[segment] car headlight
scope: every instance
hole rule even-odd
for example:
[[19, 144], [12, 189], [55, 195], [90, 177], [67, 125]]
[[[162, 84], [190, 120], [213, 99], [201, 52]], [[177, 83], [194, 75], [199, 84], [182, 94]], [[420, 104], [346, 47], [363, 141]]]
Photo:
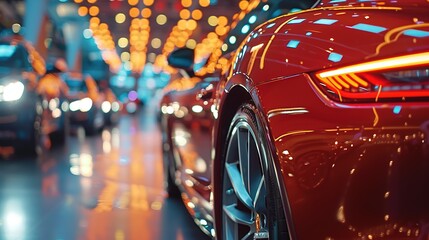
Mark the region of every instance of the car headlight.
[[120, 109], [120, 104], [119, 103], [115, 101], [115, 102], [112, 103], [112, 111], [114, 112], [118, 112]]
[[104, 113], [108, 113], [111, 109], [111, 103], [107, 101], [104, 101], [102, 104], [102, 110]]
[[81, 100], [81, 104], [80, 109], [82, 112], [87, 112], [91, 109], [93, 101], [92, 103], [92, 100], [89, 98], [85, 98]]
[[82, 112], [88, 112], [91, 108], [93, 103], [91, 99], [89, 98], [85, 98], [83, 99], [74, 101], [69, 104], [69, 109], [72, 111], [76, 111], [80, 110]]
[[13, 82], [6, 84], [8, 85], [0, 85], [0, 101], [14, 101], [18, 100], [22, 97], [24, 90], [24, 85], [22, 82], [18, 81], [14, 82]]
[[69, 109], [74, 112], [74, 111], [78, 111], [80, 108], [80, 101], [82, 100], [78, 100], [76, 101], [72, 101], [69, 105]]

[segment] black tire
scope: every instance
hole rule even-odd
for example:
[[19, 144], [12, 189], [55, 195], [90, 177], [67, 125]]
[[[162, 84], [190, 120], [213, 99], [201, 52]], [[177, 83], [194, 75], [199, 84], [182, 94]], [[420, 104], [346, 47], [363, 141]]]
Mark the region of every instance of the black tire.
[[166, 141], [167, 141], [165, 136], [163, 136], [163, 156], [164, 178], [164, 188], [167, 193], [169, 198], [179, 198], [181, 194], [181, 193], [177, 185], [174, 180], [174, 176], [175, 168], [173, 164], [173, 159], [171, 155], [170, 150], [171, 149], [170, 144], [166, 143]]
[[98, 133], [98, 132], [102, 129], [97, 127], [95, 121], [96, 121], [95, 118], [91, 119], [90, 120], [86, 126], [84, 127], [86, 135], [91, 136], [92, 136]]
[[70, 128], [69, 117], [66, 115], [63, 120], [62, 127], [56, 131], [52, 133], [51, 133], [50, 137], [53, 148], [54, 147], [60, 146], [66, 144], [67, 137], [69, 132], [70, 132]]
[[32, 122], [33, 125], [31, 129], [30, 138], [21, 143], [16, 147], [15, 154], [19, 156], [34, 157], [38, 155], [39, 150], [42, 146], [41, 145], [42, 139], [41, 141], [42, 136], [41, 129], [42, 128], [41, 124], [42, 120], [41, 121], [41, 116], [36, 113], [34, 113], [34, 119]]
[[50, 136], [51, 141], [53, 146], [58, 146], [63, 145], [66, 141], [66, 137], [67, 133], [66, 129], [61, 129], [57, 131], [52, 133]]
[[257, 116], [255, 107], [250, 104], [244, 104], [239, 109], [235, 115], [230, 126], [225, 147], [222, 183], [222, 209], [220, 239], [226, 240], [233, 239], [289, 239], [279, 187], [271, 173], [273, 156], [269, 147], [260, 121]]
[[85, 132], [88, 136], [92, 136], [101, 132], [105, 124], [104, 116], [101, 110], [102, 109], [96, 109], [92, 114], [94, 115], [92, 116], [91, 116], [85, 126], [84, 125]]
[[181, 195], [181, 193], [178, 187], [174, 181], [170, 170], [166, 174], [166, 183], [165, 188], [169, 198], [179, 198]]

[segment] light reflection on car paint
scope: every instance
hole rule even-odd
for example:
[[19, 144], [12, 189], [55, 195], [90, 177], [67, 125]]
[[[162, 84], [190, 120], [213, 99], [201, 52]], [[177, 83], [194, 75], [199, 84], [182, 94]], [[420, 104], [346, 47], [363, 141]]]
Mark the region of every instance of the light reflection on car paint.
[[[226, 80], [221, 78], [214, 102], [215, 109], [225, 110], [232, 106], [216, 105], [229, 97], [237, 102], [241, 96], [231, 94], [247, 92], [268, 124], [269, 134], [266, 139], [272, 139], [280, 165], [280, 181], [284, 181], [286, 205], [292, 212], [291, 235], [311, 239], [324, 239], [353, 238], [362, 239], [398, 237], [426, 237], [427, 233], [423, 233], [427, 222], [418, 218], [427, 214], [424, 201], [420, 202], [415, 193], [410, 194], [408, 203], [406, 189], [400, 186], [400, 180], [414, 188], [426, 189], [428, 182], [423, 173], [427, 170], [427, 128], [423, 127], [427, 119], [427, 101], [402, 103], [393, 102], [375, 103], [344, 103], [327, 96], [314, 85], [314, 76], [306, 73], [337, 66], [353, 64], [397, 55], [401, 52], [427, 51], [427, 46], [424, 32], [397, 35], [396, 41], [390, 41], [389, 47], [383, 47], [376, 57], [372, 55], [385, 40], [390, 29], [400, 28], [417, 19], [427, 19], [422, 11], [419, 16], [407, 16], [401, 13], [409, 9], [403, 9], [395, 2], [391, 7], [382, 5], [388, 3], [361, 1], [352, 6], [327, 6], [320, 10], [308, 10], [271, 20], [252, 32], [243, 42], [231, 61], [233, 66]], [[223, 146], [217, 146], [210, 152], [215, 161], [221, 161]], [[417, 217], [407, 221], [407, 217], [400, 212], [409, 209]], [[423, 178], [421, 182], [414, 180], [408, 170]], [[230, 126], [221, 124], [219, 136]], [[318, 226], [323, 223], [323, 227], [308, 231], [308, 226]], [[384, 209], [375, 209], [375, 206], [389, 206]], [[427, 199], [427, 193], [421, 193], [422, 199]], [[386, 16], [394, 16], [391, 21], [385, 19]], [[417, 200], [418, 206], [413, 206], [412, 200]], [[220, 205], [214, 211], [223, 211]], [[291, 40], [298, 41], [288, 46]], [[245, 91], [234, 91], [238, 87]], [[197, 206], [190, 212], [195, 214]], [[374, 221], [369, 223], [364, 219], [370, 219]], [[395, 201], [403, 203], [395, 206]], [[343, 1], [330, 1], [336, 4]], [[224, 143], [223, 137], [218, 143]], [[402, 217], [406, 223], [400, 221]], [[218, 180], [215, 185], [223, 180]]]

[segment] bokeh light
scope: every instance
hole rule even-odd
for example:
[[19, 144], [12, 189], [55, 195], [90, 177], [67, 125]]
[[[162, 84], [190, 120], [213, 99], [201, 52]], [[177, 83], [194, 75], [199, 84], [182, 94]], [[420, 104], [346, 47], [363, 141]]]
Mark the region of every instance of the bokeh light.
[[149, 6], [153, 5], [154, 1], [155, 0], [143, 0], [143, 2], [145, 6]]
[[197, 9], [196, 9], [192, 11], [192, 18], [196, 20], [200, 20], [202, 18], [203, 14], [201, 10]]
[[179, 14], [181, 19], [186, 19], [190, 18], [191, 13], [190, 12], [188, 9], [182, 9]]
[[166, 24], [167, 20], [167, 19], [166, 15], [162, 14], [161, 14], [157, 16], [156, 19], [157, 24], [162, 25]]
[[153, 38], [151, 42], [151, 44], [152, 48], [156, 49], [160, 48], [162, 43], [160, 39], [158, 38]]
[[89, 9], [89, 14], [92, 16], [97, 16], [99, 13], [99, 8], [96, 6], [91, 6]]
[[78, 14], [81, 16], [86, 16], [88, 13], [88, 8], [85, 6], [80, 6], [78, 9]]
[[146, 18], [150, 18], [150, 17], [152, 13], [151, 9], [149, 8], [146, 8], [142, 9], [141, 13], [142, 17]]
[[202, 7], [208, 7], [210, 4], [210, 0], [199, 0], [199, 5]]
[[210, 16], [208, 19], [208, 24], [211, 26], [216, 26], [218, 23], [218, 18], [215, 16]]
[[128, 39], [124, 37], [122, 37], [118, 39], [118, 45], [120, 48], [124, 48], [128, 46]]
[[126, 15], [122, 13], [118, 13], [117, 15], [116, 13], [115, 19], [116, 23], [124, 23], [126, 19]]
[[140, 15], [140, 10], [136, 7], [134, 7], [130, 9], [129, 12], [130, 17], [134, 18], [138, 17], [139, 13]]
[[128, 0], [128, 4], [132, 6], [137, 5], [138, 4], [138, 0]]

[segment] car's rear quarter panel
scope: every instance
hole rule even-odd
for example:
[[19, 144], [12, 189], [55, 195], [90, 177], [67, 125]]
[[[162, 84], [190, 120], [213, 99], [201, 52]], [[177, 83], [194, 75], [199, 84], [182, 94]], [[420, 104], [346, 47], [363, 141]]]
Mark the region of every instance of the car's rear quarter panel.
[[237, 55], [240, 61], [233, 65], [233, 73], [245, 72], [250, 75], [255, 85], [281, 77], [338, 66], [387, 57], [403, 53], [419, 51], [427, 51], [429, 46], [429, 16], [428, 12], [429, 6], [429, 1], [425, 7], [409, 9], [399, 7], [359, 8], [332, 7], [319, 10], [311, 10], [298, 14], [293, 14], [270, 21], [264, 25], [257, 28], [248, 38]]
[[429, 102], [354, 104], [343, 104], [334, 102], [323, 96], [306, 73], [322, 69], [415, 52], [429, 51], [428, 4], [427, 6], [412, 10], [407, 7], [356, 9], [339, 7], [302, 13], [281, 18], [261, 26], [258, 35], [251, 35], [237, 56], [239, 60], [233, 67], [231, 82], [244, 72], [251, 83], [253, 99], [266, 117], [281, 173], [289, 206], [291, 210], [293, 236], [299, 239], [374, 239], [378, 238], [399, 239], [429, 239], [429, 173]]
[[[313, 88], [305, 76], [297, 76], [287, 80], [264, 84], [257, 88], [269, 124], [289, 203], [295, 231], [298, 239], [352, 239], [371, 236], [395, 236], [399, 239], [424, 234], [423, 226], [428, 224], [429, 208], [427, 204], [429, 200], [429, 177], [427, 173], [429, 169], [429, 104], [422, 103], [362, 105], [358, 106], [344, 106], [327, 104], [315, 95]], [[402, 106], [398, 113], [396, 106]], [[302, 96], [296, 96], [297, 91]]]

